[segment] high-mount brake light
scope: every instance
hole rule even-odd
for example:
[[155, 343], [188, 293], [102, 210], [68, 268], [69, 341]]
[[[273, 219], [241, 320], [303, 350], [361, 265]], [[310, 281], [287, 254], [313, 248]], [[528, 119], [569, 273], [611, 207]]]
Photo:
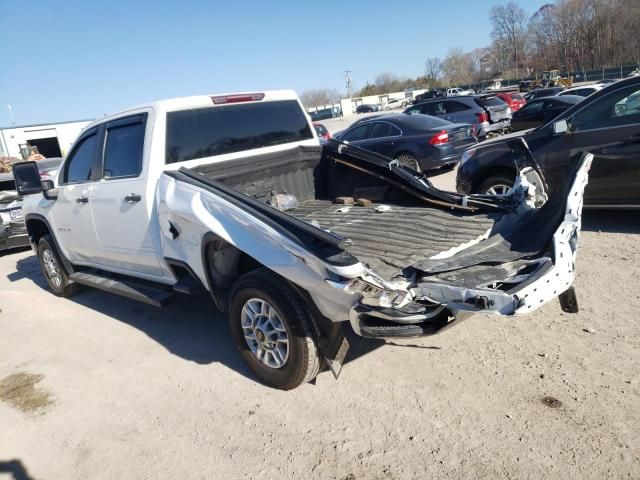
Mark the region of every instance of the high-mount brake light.
[[263, 99], [265, 95], [264, 93], [251, 93], [249, 94], [223, 95], [224, 96], [212, 96], [211, 98], [214, 104], [218, 105], [221, 104], [234, 103], [238, 103], [254, 101], [259, 101]]

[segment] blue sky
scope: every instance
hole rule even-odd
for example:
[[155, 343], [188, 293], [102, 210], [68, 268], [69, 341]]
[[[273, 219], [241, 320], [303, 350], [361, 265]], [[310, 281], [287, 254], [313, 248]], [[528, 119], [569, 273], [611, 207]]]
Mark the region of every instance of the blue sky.
[[[232, 91], [292, 88], [300, 92], [308, 88], [336, 88], [344, 92], [344, 70], [351, 69], [355, 89], [384, 71], [412, 77], [423, 73], [425, 59], [434, 56], [443, 57], [451, 47], [461, 47], [467, 51], [490, 43], [489, 9], [496, 1], [460, 0], [447, 2], [427, 1], [335, 1], [331, 0], [263, 2], [253, 1], [145, 1], [141, 0], [93, 2], [70, 0], [0, 0], [0, 126], [10, 125], [7, 104], [12, 104], [16, 124], [93, 118], [132, 105], [161, 98]], [[520, 0], [520, 4], [531, 14], [547, 1], [543, 0]]]

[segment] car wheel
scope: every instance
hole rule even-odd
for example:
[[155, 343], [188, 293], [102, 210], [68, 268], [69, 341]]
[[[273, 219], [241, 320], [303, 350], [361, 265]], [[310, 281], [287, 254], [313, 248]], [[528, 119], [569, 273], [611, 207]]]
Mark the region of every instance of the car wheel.
[[509, 193], [514, 184], [514, 179], [509, 177], [505, 174], [498, 175], [493, 175], [482, 182], [478, 189], [477, 193], [493, 195], [505, 195]]
[[421, 171], [418, 163], [416, 158], [412, 155], [408, 153], [402, 153], [395, 157], [398, 162], [400, 166], [404, 166], [410, 168], [419, 172]]
[[50, 288], [55, 295], [63, 297], [69, 297], [73, 295], [77, 289], [77, 285], [70, 281], [65, 270], [58, 253], [55, 248], [53, 241], [50, 235], [45, 235], [39, 240], [37, 249], [40, 266]]
[[243, 358], [254, 373], [267, 385], [284, 390], [290, 390], [310, 381], [317, 376], [320, 365], [320, 355], [312, 335], [312, 324], [308, 314], [297, 294], [286, 281], [266, 269], [262, 268], [248, 273], [236, 281], [231, 293], [229, 321], [233, 338]]

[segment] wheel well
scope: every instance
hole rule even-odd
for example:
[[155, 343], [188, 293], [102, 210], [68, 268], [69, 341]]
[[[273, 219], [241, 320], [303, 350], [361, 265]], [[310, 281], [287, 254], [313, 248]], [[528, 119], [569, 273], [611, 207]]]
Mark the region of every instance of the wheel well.
[[491, 167], [486, 169], [475, 175], [472, 184], [471, 193], [477, 193], [480, 186], [487, 178], [498, 175], [504, 175], [508, 177], [515, 176], [517, 171], [508, 167], [501, 166], [499, 167]]
[[[221, 300], [221, 293], [228, 291], [237, 278], [247, 273], [264, 266], [262, 264], [241, 250], [213, 234], [208, 234], [203, 241], [203, 262], [210, 290], [212, 294]], [[227, 302], [220, 301], [219, 306], [223, 305]]]
[[26, 226], [27, 232], [32, 242], [37, 245], [40, 239], [44, 236], [51, 233], [48, 227], [44, 221], [37, 219], [30, 219], [26, 221]]
[[403, 150], [398, 152], [394, 155], [394, 159], [397, 159], [399, 156], [404, 155], [409, 155], [414, 158], [416, 158], [415, 154], [407, 150]]

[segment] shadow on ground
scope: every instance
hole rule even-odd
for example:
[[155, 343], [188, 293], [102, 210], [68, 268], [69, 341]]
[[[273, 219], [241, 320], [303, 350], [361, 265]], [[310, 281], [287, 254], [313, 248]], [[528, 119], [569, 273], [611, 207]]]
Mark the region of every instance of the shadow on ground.
[[[84, 287], [69, 300], [136, 328], [165, 347], [169, 352], [186, 360], [201, 364], [220, 363], [254, 381], [256, 380], [237, 350], [232, 339], [226, 314], [217, 310], [208, 295], [191, 296], [177, 295], [174, 303], [163, 308], [157, 308], [105, 292]], [[42, 274], [36, 256], [31, 256], [18, 260], [15, 271], [6, 276], [11, 282], [28, 278], [41, 288], [49, 292], [49, 288]], [[384, 341], [366, 339], [356, 336], [346, 324], [347, 330], [347, 337], [351, 346], [345, 364], [355, 360], [384, 345]]]
[[0, 460], [0, 474], [8, 474], [12, 477], [5, 477], [14, 480], [35, 480], [28, 472], [20, 460], [15, 459], [11, 460], [5, 461]]
[[638, 211], [628, 210], [623, 211], [589, 210], [583, 210], [582, 228], [586, 231], [597, 231], [616, 233], [640, 233], [640, 223]]

